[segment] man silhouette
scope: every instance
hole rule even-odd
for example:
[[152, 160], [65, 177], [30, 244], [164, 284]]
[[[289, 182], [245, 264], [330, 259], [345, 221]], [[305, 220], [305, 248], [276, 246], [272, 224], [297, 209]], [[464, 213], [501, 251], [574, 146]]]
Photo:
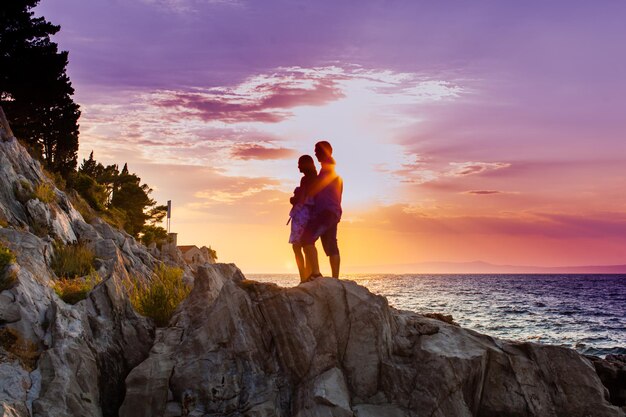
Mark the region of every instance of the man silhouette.
[[341, 203], [343, 187], [343, 181], [335, 171], [335, 161], [332, 156], [332, 147], [328, 141], [321, 141], [315, 144], [315, 156], [322, 165], [311, 193], [314, 199], [313, 214], [304, 231], [302, 241], [307, 267], [311, 272], [310, 280], [322, 276], [319, 269], [318, 254], [314, 244], [317, 238], [321, 239], [323, 248], [329, 259], [333, 278], [338, 278], [340, 267], [340, 255], [337, 242], [337, 227], [342, 215]]

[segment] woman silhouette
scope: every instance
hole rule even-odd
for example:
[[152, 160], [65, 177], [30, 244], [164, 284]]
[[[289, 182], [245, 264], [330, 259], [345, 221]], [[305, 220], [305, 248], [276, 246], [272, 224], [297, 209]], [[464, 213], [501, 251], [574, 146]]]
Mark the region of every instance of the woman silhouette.
[[317, 176], [317, 170], [313, 158], [308, 155], [302, 155], [298, 160], [298, 169], [303, 174], [299, 186], [294, 189], [294, 194], [290, 199], [292, 206], [290, 213], [291, 231], [289, 241], [292, 245], [298, 268], [301, 282], [304, 282], [311, 273], [310, 266], [305, 264], [304, 255], [302, 250], [303, 246], [301, 240], [305, 228], [310, 219], [313, 207], [313, 200], [311, 197], [311, 191], [315, 184]]

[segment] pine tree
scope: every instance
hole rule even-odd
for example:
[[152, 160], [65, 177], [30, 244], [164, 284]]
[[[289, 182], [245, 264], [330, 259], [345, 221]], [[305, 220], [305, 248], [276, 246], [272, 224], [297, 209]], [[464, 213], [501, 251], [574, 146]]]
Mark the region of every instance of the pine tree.
[[0, 105], [4, 108], [15, 135], [28, 144], [42, 157], [48, 168], [67, 177], [76, 169], [79, 131], [78, 121], [80, 114], [79, 107], [72, 99], [74, 90], [66, 73], [66, 68], [68, 61], [68, 51], [59, 52], [57, 44], [49, 38], [60, 30], [60, 26], [53, 25], [42, 17], [34, 17], [33, 9], [40, 0], [4, 0], [0, 9]]
[[111, 201], [111, 206], [122, 211], [126, 214], [127, 220], [124, 227], [127, 232], [136, 237], [141, 232], [144, 225], [151, 216], [144, 211], [157, 203], [149, 196], [152, 190], [147, 184], [141, 184], [141, 180], [136, 174], [130, 174], [126, 163], [124, 166], [117, 179], [116, 186], [113, 191]]

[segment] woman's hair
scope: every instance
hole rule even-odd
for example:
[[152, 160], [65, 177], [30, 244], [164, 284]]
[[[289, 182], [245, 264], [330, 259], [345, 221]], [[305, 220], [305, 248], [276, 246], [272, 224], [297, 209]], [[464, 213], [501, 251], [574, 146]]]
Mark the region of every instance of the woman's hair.
[[302, 170], [305, 175], [305, 176], [312, 175], [317, 175], [317, 171], [313, 158], [309, 155], [303, 155], [299, 158], [298, 163]]

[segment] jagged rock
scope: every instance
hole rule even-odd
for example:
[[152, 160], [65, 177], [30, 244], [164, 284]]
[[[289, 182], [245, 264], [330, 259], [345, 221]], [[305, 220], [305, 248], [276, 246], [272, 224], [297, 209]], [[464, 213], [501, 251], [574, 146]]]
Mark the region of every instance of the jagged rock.
[[380, 405], [362, 404], [354, 407], [355, 415], [357, 417], [407, 417], [409, 414], [404, 410], [396, 406], [392, 405]]
[[[0, 386], [0, 415], [5, 416], [24, 416], [28, 412], [26, 407], [27, 393], [31, 383], [28, 377], [28, 373], [20, 364], [13, 361], [8, 361], [0, 355], [0, 382], [3, 382]], [[2, 413], [2, 406], [5, 406], [4, 413]]]
[[[124, 380], [131, 369], [144, 360], [153, 343], [154, 327], [148, 320], [137, 315], [130, 305], [122, 282], [132, 277], [147, 278], [157, 261], [128, 235], [112, 228], [100, 220], [94, 221], [95, 226], [86, 223], [63, 192], [54, 189], [56, 200], [48, 204], [28, 196], [22, 204], [15, 196], [15, 189], [30, 187], [47, 180], [41, 168], [15, 140], [0, 143], [0, 213], [9, 226], [0, 228], [0, 240], [15, 254], [16, 260], [10, 270], [16, 277], [15, 283], [0, 294], [0, 330], [19, 341], [0, 346], [0, 407], [2, 416], [116, 416], [125, 392]], [[54, 275], [49, 266], [53, 251], [51, 238], [37, 236], [26, 231], [27, 227], [49, 232], [54, 238], [67, 243], [80, 239], [109, 259], [100, 259], [98, 266], [104, 281], [92, 291], [87, 299], [72, 306], [61, 301], [52, 288]], [[126, 254], [120, 250], [124, 243], [133, 250]], [[126, 265], [135, 265], [129, 272]]]
[[23, 205], [16, 197], [15, 191], [22, 186], [22, 182], [35, 183], [43, 179], [38, 173], [42, 173], [41, 168], [38, 162], [33, 160], [23, 147], [19, 145], [18, 141], [14, 139], [6, 142], [0, 142], [0, 178], [2, 181], [0, 184], [0, 206], [3, 216], [10, 224], [22, 226], [28, 224], [28, 217]]
[[602, 382], [608, 390], [609, 394], [610, 402], [626, 411], [626, 355], [609, 355], [604, 359], [593, 356], [587, 356], [592, 362]]
[[[171, 349], [179, 342], [182, 335], [182, 329], [174, 328], [159, 332], [149, 358], [134, 369], [126, 381], [126, 399], [119, 412], [119, 416], [127, 416], [146, 417], [166, 414], [168, 395], [169, 381], [174, 365], [174, 358], [175, 352]], [[146, 398], [145, 392], [151, 393], [149, 403], [138, 403], [134, 400]], [[169, 405], [170, 413], [175, 406]], [[176, 403], [179, 408], [181, 403]]]
[[352, 417], [353, 414], [350, 408], [350, 394], [342, 371], [337, 368], [332, 368], [317, 377], [313, 383], [313, 393], [315, 401], [330, 408], [331, 415], [338, 417]]
[[182, 415], [210, 415], [233, 416], [245, 415], [280, 416], [438, 416], [621, 416], [621, 411], [606, 401], [602, 384], [590, 363], [571, 349], [536, 344], [504, 342], [437, 320], [389, 308], [385, 299], [352, 282], [326, 278], [291, 288], [246, 281], [235, 266], [218, 264], [199, 267], [193, 291], [181, 306], [169, 328], [165, 329], [145, 362], [133, 370], [127, 379], [127, 393], [119, 416], [163, 415], [167, 407], [169, 391], [173, 398], [168, 403], [181, 404]]
[[16, 303], [14, 303], [14, 299], [9, 296], [4, 294], [0, 294], [0, 324], [10, 323], [14, 322], [19, 321], [21, 317], [20, 310]]
[[76, 218], [72, 223], [72, 227], [76, 234], [78, 239], [82, 242], [86, 243], [90, 242], [93, 243], [97, 242], [102, 239], [102, 238], [96, 229], [90, 224], [86, 222], [81, 218]]
[[49, 232], [51, 221], [51, 214], [48, 206], [44, 203], [37, 199], [29, 199], [26, 204], [25, 207], [30, 218], [30, 223], [37, 229], [44, 229]]
[[79, 302], [75, 307], [53, 304], [50, 327], [52, 346], [43, 353], [38, 365], [42, 380], [40, 396], [33, 402], [33, 415], [77, 416], [116, 416], [125, 389], [120, 383], [132, 368], [143, 361], [153, 342], [153, 328], [145, 319], [136, 315], [125, 296], [123, 287], [117, 277], [111, 277], [91, 292], [87, 300]]

